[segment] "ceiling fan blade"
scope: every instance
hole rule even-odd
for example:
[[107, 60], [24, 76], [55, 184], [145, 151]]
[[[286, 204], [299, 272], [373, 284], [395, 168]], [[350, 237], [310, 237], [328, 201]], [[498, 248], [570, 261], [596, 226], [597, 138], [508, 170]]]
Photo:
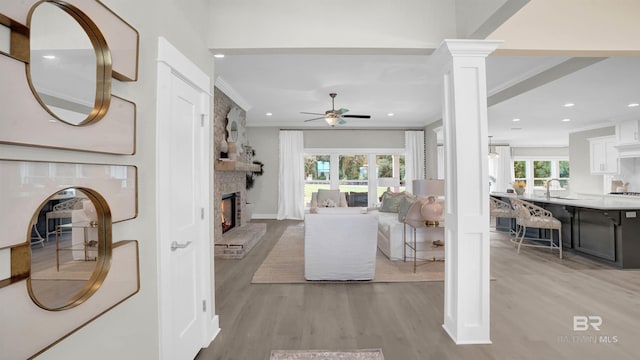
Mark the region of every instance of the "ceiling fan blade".
[[343, 118], [359, 118], [368, 119], [372, 117], [369, 115], [342, 115]]
[[325, 113], [321, 113], [305, 112], [299, 112], [302, 114], [318, 115], [325, 115]]
[[344, 119], [341, 119], [338, 123], [338, 124], [343, 125], [347, 123]]
[[337, 110], [338, 113], [343, 114], [349, 111], [349, 109], [343, 108], [339, 108], [341, 109]]
[[319, 118], [315, 118], [304, 120], [304, 122], [314, 121], [316, 120], [325, 119], [325, 117], [317, 117]]

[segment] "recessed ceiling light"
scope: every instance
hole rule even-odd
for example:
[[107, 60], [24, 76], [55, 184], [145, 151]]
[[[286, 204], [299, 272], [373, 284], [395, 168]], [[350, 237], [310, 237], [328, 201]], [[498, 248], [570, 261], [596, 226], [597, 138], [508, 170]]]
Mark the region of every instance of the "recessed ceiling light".
[[268, 112], [264, 115], [269, 116], [271, 116], [274, 115], [270, 112]]
[[626, 106], [630, 107], [636, 107], [640, 106], [640, 103], [631, 103]]
[[512, 119], [513, 122], [518, 122], [522, 120], [518, 118], [517, 118]]
[[572, 120], [568, 118], [565, 118], [560, 121], [565, 122], [569, 122]]
[[570, 103], [566, 103], [562, 106], [567, 107], [572, 107], [576, 104], [572, 103], [568, 102]]
[[56, 58], [56, 56], [54, 55], [43, 55], [43, 58], [51, 60]]
[[388, 115], [386, 116], [393, 117], [395, 114], [391, 112], [390, 112], [386, 114]]
[[214, 57], [217, 58], [223, 58], [226, 56], [223, 54], [214, 54]]
[[516, 127], [512, 128], [509, 130], [519, 131], [517, 130], [522, 130], [522, 128]]

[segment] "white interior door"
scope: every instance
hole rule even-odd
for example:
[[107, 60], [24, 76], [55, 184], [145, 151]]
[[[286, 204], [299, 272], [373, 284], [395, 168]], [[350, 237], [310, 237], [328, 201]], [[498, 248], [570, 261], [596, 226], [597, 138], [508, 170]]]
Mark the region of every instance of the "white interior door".
[[209, 240], [209, 157], [208, 94], [185, 78], [190, 74], [182, 75], [162, 61], [158, 68], [157, 187], [157, 208], [159, 328], [160, 359], [193, 359], [199, 350], [208, 345], [217, 329], [217, 317], [212, 316], [211, 281], [210, 273], [211, 263]]
[[166, 146], [170, 148], [169, 159], [171, 168], [170, 177], [171, 188], [169, 202], [159, 206], [167, 206], [170, 225], [169, 265], [171, 269], [169, 285], [173, 294], [172, 314], [173, 348], [174, 354], [171, 359], [192, 359], [201, 347], [202, 313], [202, 295], [197, 276], [200, 272], [197, 245], [202, 239], [200, 232], [201, 225], [200, 184], [201, 175], [200, 156], [203, 150], [201, 146], [199, 92], [179, 78], [174, 75], [172, 79], [171, 116], [173, 120], [170, 125], [172, 135], [170, 141]]

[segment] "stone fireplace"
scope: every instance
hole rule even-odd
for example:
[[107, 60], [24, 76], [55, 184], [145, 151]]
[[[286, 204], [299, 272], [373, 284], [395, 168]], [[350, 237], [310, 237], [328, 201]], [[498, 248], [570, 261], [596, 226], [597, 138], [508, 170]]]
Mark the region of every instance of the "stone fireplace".
[[[266, 223], [249, 223], [250, 219], [246, 215], [247, 192], [246, 187], [246, 175], [250, 165], [228, 159], [222, 161], [218, 158], [220, 153], [220, 145], [223, 139], [228, 135], [226, 131], [227, 121], [227, 115], [232, 107], [237, 106], [230, 98], [216, 87], [214, 91], [214, 153], [216, 158], [214, 166], [215, 171], [213, 195], [214, 209], [214, 241], [215, 257], [234, 259], [242, 258], [262, 237], [266, 231]], [[239, 121], [241, 128], [245, 126], [246, 113], [242, 111]]]

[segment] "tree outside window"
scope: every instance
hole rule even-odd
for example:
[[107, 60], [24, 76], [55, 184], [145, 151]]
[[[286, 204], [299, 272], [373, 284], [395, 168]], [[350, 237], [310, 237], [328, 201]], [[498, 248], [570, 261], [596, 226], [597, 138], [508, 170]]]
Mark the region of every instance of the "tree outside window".
[[551, 170], [551, 161], [533, 161], [534, 173], [534, 186], [537, 187], [542, 186], [540, 187], [545, 187], [548, 180], [552, 179]]
[[570, 170], [569, 161], [568, 161], [563, 160], [559, 161], [559, 177], [561, 184], [563, 188], [567, 188], [569, 184], [570, 172]]
[[317, 191], [319, 189], [330, 189], [330, 155], [305, 155], [304, 160], [305, 183], [304, 187], [305, 199], [305, 204], [309, 204], [311, 201], [312, 193]]
[[524, 182], [526, 185], [527, 181], [527, 170], [526, 161], [523, 160], [513, 161], [514, 167], [514, 180]]

